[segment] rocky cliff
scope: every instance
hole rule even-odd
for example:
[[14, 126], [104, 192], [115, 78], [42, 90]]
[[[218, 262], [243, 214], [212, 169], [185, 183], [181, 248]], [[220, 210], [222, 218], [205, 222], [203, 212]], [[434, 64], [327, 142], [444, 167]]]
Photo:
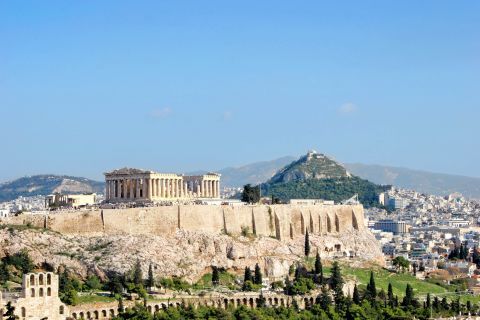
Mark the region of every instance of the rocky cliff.
[[[179, 276], [189, 281], [196, 281], [205, 273], [210, 272], [212, 266], [222, 267], [231, 272], [241, 273], [246, 266], [252, 267], [257, 263], [261, 264], [266, 276], [277, 278], [287, 275], [290, 264], [304, 259], [304, 236], [300, 235], [284, 241], [280, 241], [267, 236], [256, 237], [233, 236], [196, 231], [195, 232], [178, 229], [174, 234], [162, 236], [121, 234], [117, 235], [69, 235], [38, 228], [11, 227], [3, 226], [0, 230], [0, 257], [26, 249], [36, 264], [40, 264], [46, 261], [50, 263], [56, 268], [63, 264], [82, 276], [93, 272], [101, 277], [108, 271], [126, 272], [139, 259], [146, 275], [148, 264], [153, 263], [156, 277]], [[383, 259], [378, 243], [369, 232], [354, 230], [350, 230], [337, 235], [310, 235], [311, 252], [319, 252], [323, 258], [330, 259], [336, 256], [353, 255], [358, 262], [375, 260], [382, 264]]]

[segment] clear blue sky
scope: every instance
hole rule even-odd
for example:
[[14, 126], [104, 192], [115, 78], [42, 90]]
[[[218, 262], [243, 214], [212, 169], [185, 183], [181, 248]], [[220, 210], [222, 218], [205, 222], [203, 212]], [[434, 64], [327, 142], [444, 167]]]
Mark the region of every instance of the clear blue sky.
[[0, 158], [0, 181], [30, 174], [47, 173], [69, 174], [101, 179], [104, 171], [125, 166], [177, 172], [201, 169], [211, 170], [289, 155], [297, 156], [311, 149], [327, 153], [344, 162], [377, 163], [480, 177], [480, 1], [171, 1], [0, 1], [0, 132], [2, 139]]

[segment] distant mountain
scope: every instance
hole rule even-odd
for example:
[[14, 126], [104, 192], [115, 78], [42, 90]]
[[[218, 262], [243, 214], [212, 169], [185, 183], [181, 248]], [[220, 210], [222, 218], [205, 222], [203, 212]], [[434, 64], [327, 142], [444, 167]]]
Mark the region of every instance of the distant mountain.
[[288, 156], [270, 161], [262, 161], [238, 167], [229, 167], [219, 170], [218, 173], [222, 174], [221, 181], [222, 181], [222, 185], [232, 187], [242, 187], [247, 184], [257, 185], [266, 181], [269, 179], [281, 168], [292, 162], [296, 158], [289, 156]]
[[398, 167], [393, 167], [378, 165], [369, 165], [357, 163], [344, 164], [352, 173], [376, 183], [381, 184], [390, 184], [399, 187], [418, 191], [419, 192], [443, 196], [455, 192], [459, 192], [466, 197], [480, 199], [480, 178], [476, 178], [470, 177], [429, 172]]
[[279, 171], [270, 179], [261, 185], [263, 195], [272, 195], [284, 201], [291, 199], [319, 199], [332, 200], [339, 202], [346, 200], [357, 194], [361, 203], [367, 206], [374, 206], [378, 205], [378, 194], [383, 191], [383, 187], [353, 175], [348, 172], [345, 167], [327, 156], [312, 151], [303, 156], [299, 159], [289, 164]]
[[57, 192], [62, 193], [88, 193], [92, 192], [99, 193], [103, 193], [104, 185], [105, 183], [79, 177], [51, 175], [35, 175], [21, 178], [0, 184], [0, 201], [6, 201], [13, 200], [21, 196], [25, 196], [46, 195]]

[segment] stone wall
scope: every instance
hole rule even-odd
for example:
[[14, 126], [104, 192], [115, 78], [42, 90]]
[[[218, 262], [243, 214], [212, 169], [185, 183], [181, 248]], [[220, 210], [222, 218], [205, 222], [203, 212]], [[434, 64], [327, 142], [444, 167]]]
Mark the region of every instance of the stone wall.
[[192, 205], [177, 205], [175, 206], [166, 206], [124, 209], [99, 209], [87, 211], [77, 211], [54, 213], [47, 215], [23, 215], [0, 219], [0, 223], [19, 225], [29, 225], [42, 228], [47, 228], [65, 234], [130, 234], [169, 235], [174, 234], [178, 228], [190, 231], [198, 231], [214, 233], [225, 233], [234, 235], [244, 233], [251, 233], [258, 236], [271, 236], [280, 240], [291, 238], [305, 233], [307, 229], [313, 234], [339, 234], [349, 230], [361, 230], [365, 229], [363, 207], [359, 205], [318, 205], [304, 206], [286, 205], [222, 206]]

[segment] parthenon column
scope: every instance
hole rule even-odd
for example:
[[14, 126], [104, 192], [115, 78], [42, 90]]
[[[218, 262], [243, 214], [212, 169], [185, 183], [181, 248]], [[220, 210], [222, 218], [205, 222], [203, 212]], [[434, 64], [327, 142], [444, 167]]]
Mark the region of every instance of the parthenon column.
[[171, 196], [171, 192], [170, 179], [167, 178], [166, 181], [166, 198], [170, 198]]
[[165, 180], [163, 177], [161, 180], [161, 197], [164, 198], [165, 198]]
[[180, 179], [176, 179], [177, 196], [177, 198], [180, 198], [182, 195], [181, 185], [180, 181], [181, 183]]
[[130, 194], [129, 195], [130, 199], [134, 199], [134, 181], [133, 179], [129, 179]]
[[134, 183], [135, 189], [134, 197], [135, 199], [139, 197], [139, 179], [134, 179]]
[[154, 177], [152, 180], [152, 198], [155, 198], [156, 197], [157, 189], [156, 180]]
[[221, 197], [220, 186], [220, 180], [217, 180], [216, 185], [217, 183], [217, 197], [219, 198]]

